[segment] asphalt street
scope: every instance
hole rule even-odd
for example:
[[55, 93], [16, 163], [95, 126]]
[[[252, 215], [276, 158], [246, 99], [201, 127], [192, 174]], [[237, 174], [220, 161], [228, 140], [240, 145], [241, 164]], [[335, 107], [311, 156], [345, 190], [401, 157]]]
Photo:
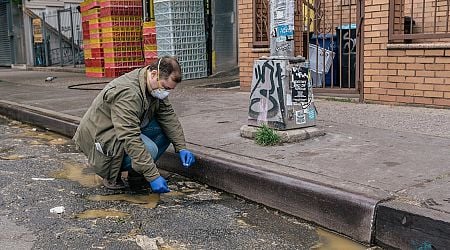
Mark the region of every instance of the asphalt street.
[[[112, 192], [101, 186], [101, 182], [87, 166], [85, 157], [77, 152], [70, 140], [62, 136], [0, 117], [0, 223], [2, 230], [0, 237], [0, 249], [7, 249], [259, 249], [366, 249], [366, 247], [287, 215], [235, 196], [230, 195], [171, 173], [162, 173], [167, 177], [172, 192], [161, 196], [150, 193], [148, 189], [136, 185], [123, 192]], [[52, 213], [51, 210], [58, 207], [64, 207], [62, 213]]]

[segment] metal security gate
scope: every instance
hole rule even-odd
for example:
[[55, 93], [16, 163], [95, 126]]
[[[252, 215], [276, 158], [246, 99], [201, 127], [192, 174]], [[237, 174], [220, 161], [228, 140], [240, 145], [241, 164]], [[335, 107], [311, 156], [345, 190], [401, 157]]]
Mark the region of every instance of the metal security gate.
[[11, 45], [10, 38], [9, 33], [10, 35], [9, 28], [10, 22], [8, 22], [9, 18], [9, 10], [8, 12], [9, 4], [7, 3], [0, 3], [0, 66], [11, 66], [12, 62], [11, 51]]
[[235, 12], [236, 4], [236, 0], [216, 0], [212, 2], [212, 14], [213, 24], [212, 28], [213, 50], [213, 73], [232, 70], [237, 67], [237, 42], [236, 17]]
[[29, 11], [27, 13], [30, 17], [33, 24], [34, 39], [35, 61], [35, 66], [54, 66], [52, 65], [64, 66], [73, 65], [73, 67], [81, 66], [84, 62], [84, 53], [82, 48], [83, 42], [81, 22], [81, 13], [75, 8], [67, 8], [51, 12], [43, 12], [37, 15]]
[[341, 89], [345, 89], [355, 93], [360, 89], [361, 71], [360, 62], [361, 34], [360, 29], [362, 18], [362, 1], [358, 0], [341, 0], [337, 1], [327, 0], [302, 0], [297, 3], [302, 3], [301, 9], [302, 11], [301, 20], [303, 31], [303, 55], [309, 59], [312, 79], [314, 88]]

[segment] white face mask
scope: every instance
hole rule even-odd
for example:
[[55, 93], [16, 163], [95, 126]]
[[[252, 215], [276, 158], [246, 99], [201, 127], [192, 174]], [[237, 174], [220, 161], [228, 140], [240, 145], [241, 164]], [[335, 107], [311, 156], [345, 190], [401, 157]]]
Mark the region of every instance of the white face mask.
[[154, 97], [161, 100], [166, 98], [170, 93], [170, 91], [169, 90], [161, 89], [154, 89], [156, 90], [152, 90], [150, 94]]

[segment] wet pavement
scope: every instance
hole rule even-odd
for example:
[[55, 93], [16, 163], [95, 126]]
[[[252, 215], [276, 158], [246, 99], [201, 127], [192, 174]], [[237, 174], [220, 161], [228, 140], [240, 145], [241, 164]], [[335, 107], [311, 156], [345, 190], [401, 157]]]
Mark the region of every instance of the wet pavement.
[[[121, 192], [110, 191], [101, 186], [101, 180], [87, 166], [85, 157], [77, 152], [70, 140], [62, 136], [0, 117], [0, 185], [1, 189], [0, 206], [0, 223], [2, 230], [0, 245], [2, 249], [138, 249], [145, 247], [149, 249], [366, 249], [366, 247], [277, 211], [208, 187], [172, 173], [163, 173], [167, 178], [172, 192], [160, 195], [150, 193], [148, 188], [135, 186]], [[64, 206], [64, 213], [51, 213], [49, 209]]]

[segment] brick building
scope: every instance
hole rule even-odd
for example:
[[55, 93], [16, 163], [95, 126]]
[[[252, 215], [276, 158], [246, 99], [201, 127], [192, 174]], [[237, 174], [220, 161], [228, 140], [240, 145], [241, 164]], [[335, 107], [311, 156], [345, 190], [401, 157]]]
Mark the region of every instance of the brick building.
[[[326, 78], [322, 75], [322, 84], [315, 86], [316, 92], [347, 93], [359, 94], [361, 101], [390, 104], [402, 104], [450, 108], [450, 55], [449, 6], [447, 1], [439, 0], [341, 0], [337, 1], [325, 0], [319, 1], [306, 0], [296, 2], [296, 55], [302, 55], [314, 61], [310, 51], [315, 45], [326, 48], [326, 43], [337, 44], [332, 65], [329, 70]], [[251, 84], [253, 60], [270, 54], [268, 47], [268, 0], [238, 0], [239, 28], [239, 58], [241, 89], [249, 91]], [[351, 36], [355, 53], [354, 57], [345, 56], [347, 43], [341, 42], [343, 37]], [[353, 29], [352, 33], [342, 35], [346, 29]], [[316, 40], [322, 36], [324, 40]], [[311, 37], [316, 37], [315, 43]]]

